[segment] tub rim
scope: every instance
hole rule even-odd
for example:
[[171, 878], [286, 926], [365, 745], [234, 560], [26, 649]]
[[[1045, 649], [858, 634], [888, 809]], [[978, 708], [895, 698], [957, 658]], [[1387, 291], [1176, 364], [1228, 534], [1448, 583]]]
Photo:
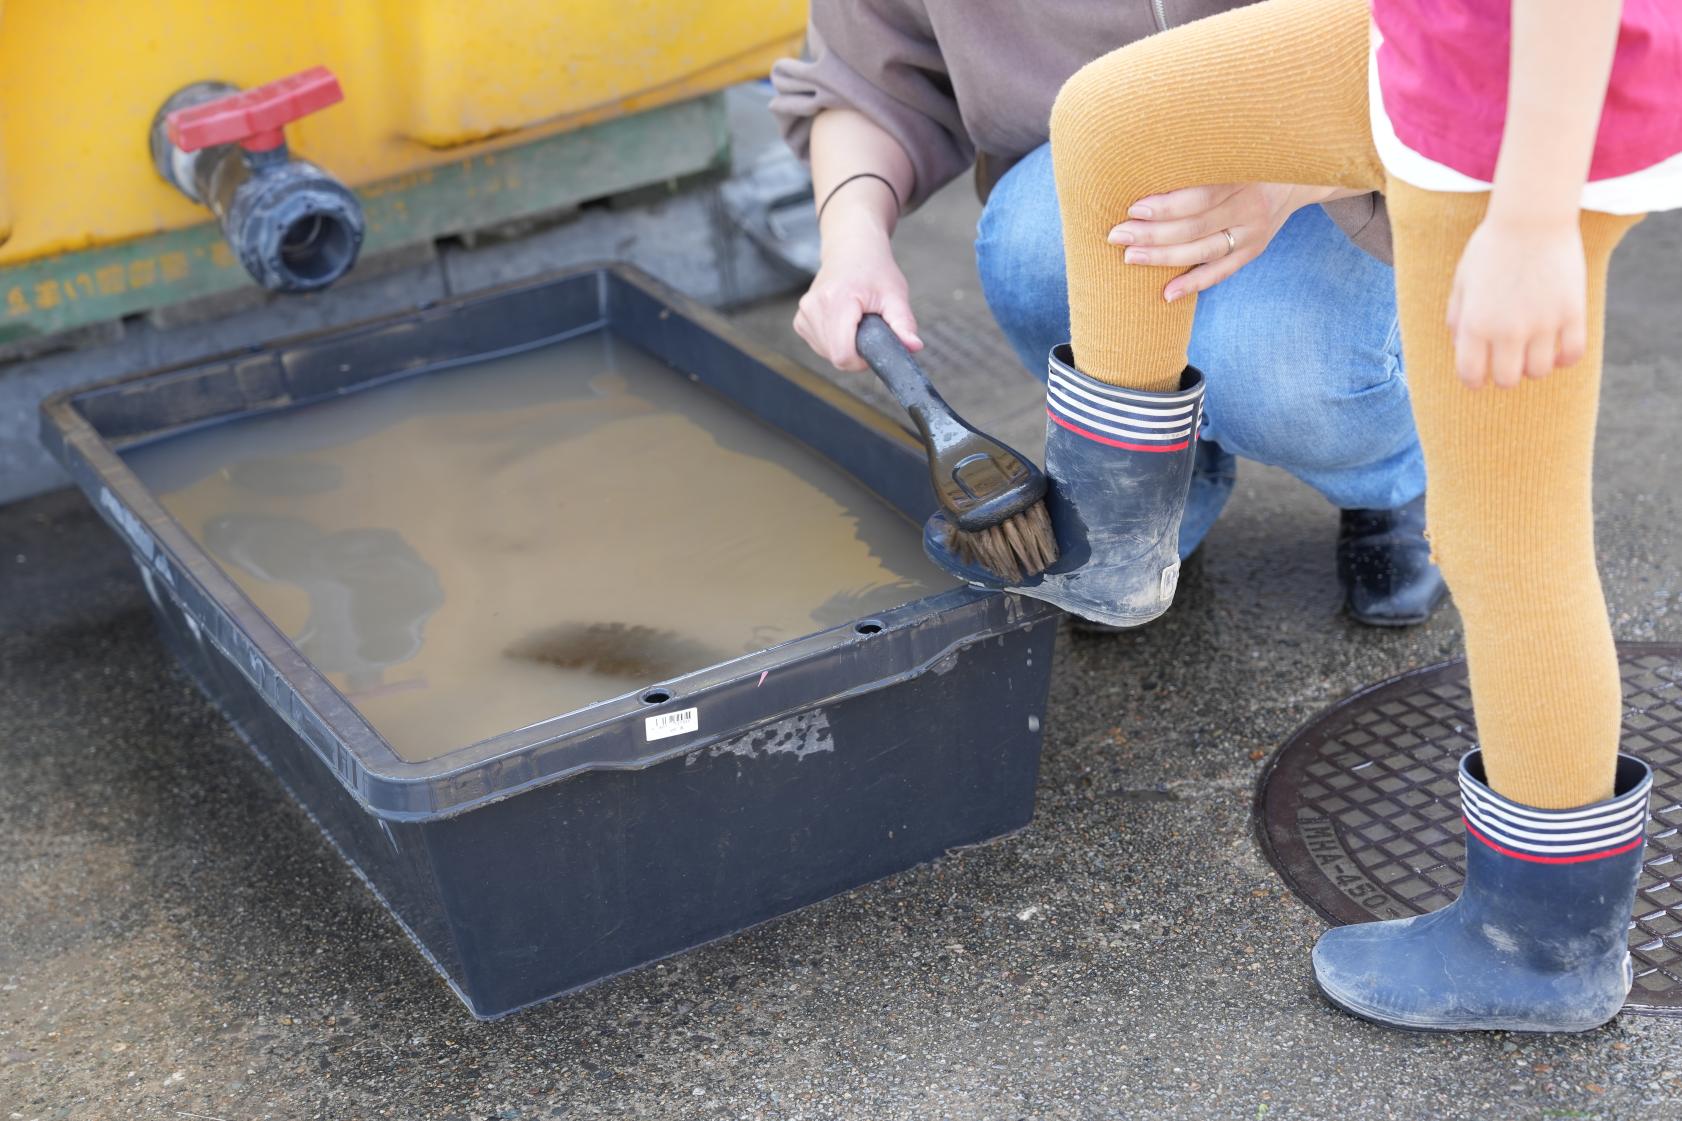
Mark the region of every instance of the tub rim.
[[[622, 695], [417, 762], [406, 761], [193, 540], [126, 465], [121, 452], [198, 427], [305, 404], [592, 331], [633, 324], [644, 331], [634, 341], [668, 364], [775, 426], [917, 521], [935, 506], [921, 445], [905, 426], [793, 361], [751, 340], [717, 314], [629, 265], [593, 262], [421, 305], [416, 308], [123, 375], [53, 394], [39, 408], [43, 443], [132, 550], [153, 601], [174, 603], [194, 638], [214, 645], [328, 766], [365, 810], [387, 820], [418, 821], [453, 816], [518, 793], [592, 771], [646, 769], [806, 711], [937, 671], [962, 648], [1055, 619], [1059, 610], [1036, 600], [959, 586], [867, 617], [881, 630], [858, 634], [854, 620], [670, 679], [647, 682]], [[431, 358], [334, 386], [327, 366], [363, 347], [519, 301], [550, 297], [574, 318], [594, 307], [592, 317], [512, 346]], [[123, 406], [161, 387], [181, 400], [164, 402], [179, 415], [141, 429], [125, 424]], [[697, 708], [700, 726], [694, 734], [648, 739], [648, 718]], [[766, 415], [797, 401], [798, 431]], [[701, 372], [708, 359], [737, 356], [741, 370]], [[758, 407], [731, 388], [756, 393], [755, 380], [773, 400]], [[862, 450], [846, 441], [863, 435], [870, 447], [847, 463], [837, 455]], [[669, 698], [651, 706], [642, 699], [653, 688]]]

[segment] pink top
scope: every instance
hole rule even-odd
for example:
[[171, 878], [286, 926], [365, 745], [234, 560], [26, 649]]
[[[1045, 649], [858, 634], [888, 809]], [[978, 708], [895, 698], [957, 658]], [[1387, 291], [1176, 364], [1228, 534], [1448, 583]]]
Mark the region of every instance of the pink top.
[[[1414, 152], [1480, 181], [1492, 181], [1504, 125], [1509, 70], [1511, 6], [1524, 0], [1373, 0], [1373, 17], [1383, 39], [1377, 55], [1378, 79], [1386, 112], [1400, 141]], [[1682, 0], [1624, 0], [1621, 31], [1589, 176], [1590, 182], [1631, 174], [1682, 153]]]

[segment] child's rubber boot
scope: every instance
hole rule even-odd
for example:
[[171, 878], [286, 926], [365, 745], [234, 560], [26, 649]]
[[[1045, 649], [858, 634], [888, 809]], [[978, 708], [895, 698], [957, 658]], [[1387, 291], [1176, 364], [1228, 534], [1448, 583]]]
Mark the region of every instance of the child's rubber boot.
[[1618, 1015], [1634, 978], [1626, 943], [1642, 861], [1652, 772], [1632, 756], [1619, 755], [1613, 798], [1573, 810], [1543, 810], [1519, 804], [1494, 793], [1486, 784], [1480, 751], [1471, 752], [1460, 762], [1460, 785], [1466, 826], [1467, 876], [1458, 900], [1425, 916], [1335, 928], [1322, 935], [1313, 952], [1314, 975], [1323, 993], [1335, 1005], [1359, 1017], [1389, 1027], [1421, 1031], [1499, 1030], [1533, 1032], [1581, 1032], [1600, 1026]]
[[[1196, 445], [1193, 471], [1179, 532], [1178, 554], [1182, 562], [1189, 560], [1212, 527], [1231, 494], [1236, 478], [1237, 459], [1216, 441], [1201, 435]], [[1088, 635], [1112, 635], [1124, 633], [1131, 628], [1117, 627], [1070, 615], [1071, 630]]]
[[1053, 349], [1049, 364], [1045, 466], [1050, 488], [1046, 500], [1061, 555], [1049, 571], [1009, 586], [978, 566], [963, 564], [950, 549], [947, 519], [938, 512], [925, 527], [924, 548], [935, 563], [975, 586], [1010, 591], [1047, 601], [1088, 620], [1118, 627], [1138, 626], [1159, 617], [1171, 605], [1178, 580], [1180, 526], [1193, 471], [1204, 390], [1202, 373], [1188, 366], [1176, 391], [1165, 393], [1120, 389], [1076, 371], [1067, 344]]

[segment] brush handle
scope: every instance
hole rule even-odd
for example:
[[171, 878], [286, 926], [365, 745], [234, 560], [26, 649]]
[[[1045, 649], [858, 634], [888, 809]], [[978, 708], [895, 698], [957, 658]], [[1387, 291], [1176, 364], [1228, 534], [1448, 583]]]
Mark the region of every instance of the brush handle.
[[965, 533], [979, 533], [997, 526], [1041, 501], [1046, 491], [1046, 478], [1016, 451], [969, 426], [950, 408], [886, 322], [878, 315], [866, 314], [856, 332], [856, 348], [913, 419], [923, 439], [935, 496], [958, 529]]
[[885, 320], [877, 314], [867, 313], [861, 319], [856, 335], [857, 351], [912, 418], [929, 449], [932, 459], [938, 459], [943, 451], [967, 437], [974, 430], [961, 420], [935, 389], [925, 373]]

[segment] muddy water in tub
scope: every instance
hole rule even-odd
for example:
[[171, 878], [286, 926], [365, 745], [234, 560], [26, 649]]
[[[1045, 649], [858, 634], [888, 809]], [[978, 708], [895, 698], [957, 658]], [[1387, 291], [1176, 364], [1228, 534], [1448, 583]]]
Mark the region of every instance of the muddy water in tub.
[[130, 453], [127, 462], [241, 588], [354, 703], [403, 758], [418, 761], [703, 667], [883, 610], [952, 586], [921, 554], [918, 528], [854, 480], [786, 437], [621, 341], [597, 335], [445, 372], [425, 375], [278, 414], [189, 433]]

